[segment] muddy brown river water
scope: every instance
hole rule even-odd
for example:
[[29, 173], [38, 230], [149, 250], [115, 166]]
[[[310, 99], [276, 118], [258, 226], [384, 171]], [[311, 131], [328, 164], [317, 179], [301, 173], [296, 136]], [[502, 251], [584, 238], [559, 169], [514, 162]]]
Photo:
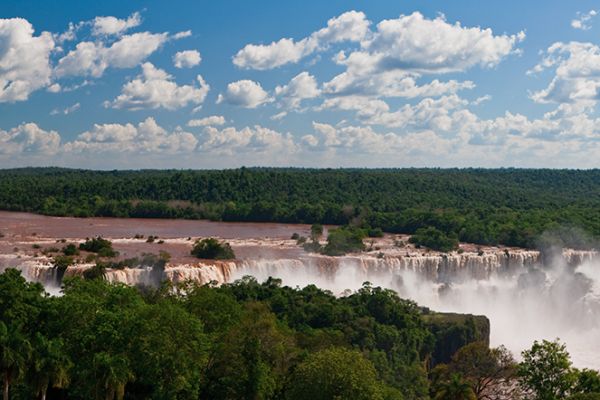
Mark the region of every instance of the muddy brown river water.
[[122, 237], [131, 237], [137, 234], [158, 236], [162, 238], [172, 238], [210, 236], [214, 236], [226, 239], [239, 239], [267, 237], [272, 238], [288, 239], [295, 232], [305, 235], [310, 234], [310, 226], [299, 224], [257, 223], [218, 222], [200, 220], [187, 220], [102, 218], [81, 218], [44, 216], [27, 213], [0, 211], [0, 233], [25, 237], [34, 234], [38, 236], [57, 238], [70, 237], [78, 237], [83, 238], [91, 236]]

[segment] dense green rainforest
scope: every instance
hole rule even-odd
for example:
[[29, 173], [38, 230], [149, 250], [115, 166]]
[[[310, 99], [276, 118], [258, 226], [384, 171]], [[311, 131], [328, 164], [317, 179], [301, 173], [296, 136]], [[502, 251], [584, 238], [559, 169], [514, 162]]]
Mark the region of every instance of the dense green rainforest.
[[32, 399], [47, 391], [51, 399], [186, 399], [427, 399], [431, 390], [427, 370], [440, 362], [447, 362], [456, 350], [469, 343], [481, 342], [486, 350], [490, 324], [485, 317], [435, 313], [400, 298], [392, 291], [366, 285], [356, 293], [339, 298], [314, 286], [297, 289], [282, 286], [280, 281], [271, 279], [261, 284], [250, 278], [218, 287], [189, 284], [176, 287], [140, 288], [108, 283], [101, 279], [73, 279], [64, 281], [64, 296], [46, 297], [40, 284], [26, 282], [17, 270], [10, 270], [0, 275], [0, 377], [14, 399]]
[[589, 247], [591, 239], [600, 237], [600, 170], [454, 169], [292, 169], [246, 168], [227, 170], [181, 171], [172, 170], [114, 171], [107, 172], [50, 168], [0, 170], [0, 209], [28, 211], [51, 215], [210, 219], [228, 221], [263, 221], [335, 224], [353, 224], [365, 228], [380, 228], [387, 232], [437, 234], [441, 242], [447, 238], [481, 244], [501, 244], [525, 247], [538, 247], [551, 242], [576, 247]]
[[102, 277], [72, 278], [63, 281], [62, 296], [48, 296], [39, 283], [27, 283], [16, 269], [7, 269], [0, 277], [0, 376], [4, 400], [55, 399], [98, 400], [148, 399], [307, 400], [471, 400], [475, 399], [600, 400], [600, 375], [597, 371], [572, 368], [566, 348], [558, 342], [535, 342], [530, 350], [523, 352], [523, 361], [517, 364], [506, 348], [488, 348], [489, 321], [483, 316], [436, 313], [400, 298], [392, 291], [365, 284], [357, 292], [339, 297], [313, 286], [291, 289], [272, 277], [262, 284], [249, 277], [220, 287], [187, 283], [174, 286], [165, 282], [161, 287], [134, 287], [106, 282]]

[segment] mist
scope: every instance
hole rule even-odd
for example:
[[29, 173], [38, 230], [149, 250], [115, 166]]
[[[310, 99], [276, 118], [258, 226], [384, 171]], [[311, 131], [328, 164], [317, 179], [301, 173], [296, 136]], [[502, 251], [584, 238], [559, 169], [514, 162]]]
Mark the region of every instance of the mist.
[[498, 269], [486, 277], [474, 277], [468, 272], [445, 275], [435, 281], [418, 272], [391, 267], [386, 269], [370, 269], [352, 259], [342, 260], [337, 268], [325, 269], [305, 260], [263, 261], [237, 269], [231, 277], [231, 281], [250, 274], [261, 282], [271, 276], [280, 278], [285, 286], [300, 287], [313, 284], [339, 295], [358, 290], [366, 280], [374, 285], [396, 290], [401, 297], [410, 299], [435, 311], [466, 313], [488, 316], [491, 323], [491, 336], [490, 341], [492, 346], [505, 345], [518, 359], [522, 350], [530, 348], [534, 340], [559, 338], [565, 342], [576, 367], [600, 369], [600, 260], [596, 257], [573, 267], [565, 257], [546, 257], [546, 264], [512, 270]]

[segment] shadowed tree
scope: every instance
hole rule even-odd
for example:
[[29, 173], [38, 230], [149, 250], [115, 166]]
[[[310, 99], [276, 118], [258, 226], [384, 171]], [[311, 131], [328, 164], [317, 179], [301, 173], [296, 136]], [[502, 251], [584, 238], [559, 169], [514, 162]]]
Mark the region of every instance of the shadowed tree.
[[69, 357], [65, 354], [62, 339], [48, 339], [41, 334], [37, 333], [34, 339], [33, 346], [33, 357], [29, 371], [29, 381], [39, 399], [45, 400], [47, 392], [49, 387], [60, 388], [66, 388], [70, 381], [69, 372], [73, 365]]
[[554, 341], [543, 340], [542, 342], [535, 341], [530, 350], [526, 350], [522, 352], [523, 360], [519, 365], [518, 372], [523, 386], [533, 392], [536, 400], [556, 400], [565, 398], [573, 386], [577, 378], [576, 371], [572, 368], [569, 354], [566, 350], [566, 346], [557, 339]]
[[369, 400], [383, 400], [383, 389], [385, 385], [377, 379], [375, 368], [371, 362], [364, 358], [362, 354], [356, 351], [343, 348], [331, 348], [309, 355], [306, 360], [299, 364], [292, 377], [290, 387], [287, 394], [288, 400], [301, 400], [305, 399], [318, 400], [340, 399]]
[[476, 400], [477, 398], [470, 384], [465, 381], [460, 374], [453, 374], [449, 380], [440, 384], [435, 395], [434, 400]]
[[128, 361], [125, 357], [118, 355], [111, 355], [105, 352], [94, 355], [94, 366], [98, 374], [98, 379], [97, 383], [105, 392], [105, 400], [122, 400], [124, 396], [126, 384], [134, 380], [134, 376]]
[[588, 369], [584, 369], [577, 372], [577, 381], [573, 392], [584, 394], [592, 393], [600, 395], [600, 373], [597, 371]]
[[503, 384], [516, 375], [516, 364], [510, 352], [504, 347], [490, 349], [486, 343], [482, 342], [474, 342], [463, 347], [454, 354], [448, 367], [450, 373], [457, 373], [463, 376], [466, 381], [471, 385], [477, 399], [484, 400], [495, 398], [498, 393], [495, 392], [504, 390]]
[[246, 306], [240, 322], [228, 330], [227, 334], [217, 343], [206, 372], [207, 384], [204, 390], [203, 398], [216, 398], [258, 400], [276, 397], [281, 392], [297, 351], [296, 345], [289, 329], [278, 321], [274, 314], [262, 303], [249, 302]]
[[22, 378], [26, 371], [28, 361], [31, 354], [31, 345], [24, 334], [18, 328], [13, 325], [7, 325], [0, 321], [0, 373], [2, 374], [3, 388], [3, 400], [9, 400], [10, 386], [14, 383]]

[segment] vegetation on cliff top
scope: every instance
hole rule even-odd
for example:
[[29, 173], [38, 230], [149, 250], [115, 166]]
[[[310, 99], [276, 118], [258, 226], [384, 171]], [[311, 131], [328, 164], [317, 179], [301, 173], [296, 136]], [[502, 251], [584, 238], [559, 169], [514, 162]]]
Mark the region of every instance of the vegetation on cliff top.
[[235, 255], [229, 243], [225, 242], [220, 242], [214, 238], [207, 238], [196, 241], [191, 251], [191, 255], [201, 259], [210, 259], [221, 260], [234, 259]]

